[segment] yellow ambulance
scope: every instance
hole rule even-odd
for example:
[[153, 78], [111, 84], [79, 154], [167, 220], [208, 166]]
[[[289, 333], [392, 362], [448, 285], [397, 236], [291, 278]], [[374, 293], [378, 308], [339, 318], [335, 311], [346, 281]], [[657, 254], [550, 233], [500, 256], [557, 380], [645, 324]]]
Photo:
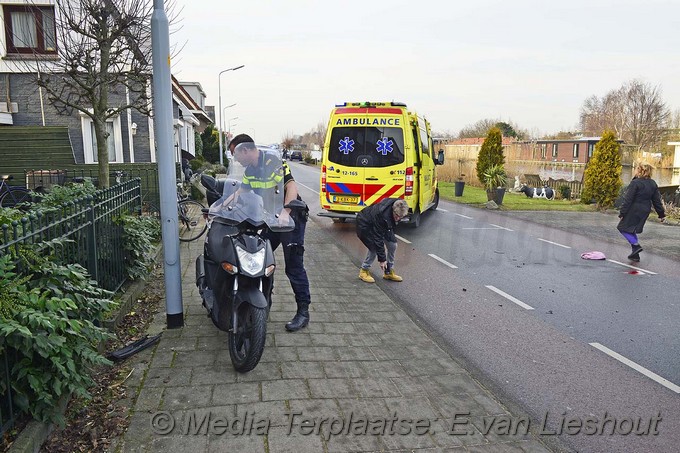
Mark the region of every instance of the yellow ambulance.
[[408, 110], [406, 104], [397, 102], [355, 102], [336, 105], [331, 113], [323, 150], [320, 189], [320, 205], [325, 210], [318, 215], [341, 221], [352, 218], [365, 207], [376, 203], [385, 198], [403, 198], [409, 205], [409, 223], [413, 226], [419, 226], [421, 213], [429, 209], [436, 209], [439, 201], [436, 172], [436, 166], [444, 163], [444, 153], [442, 149], [435, 155], [429, 123], [414, 112]]

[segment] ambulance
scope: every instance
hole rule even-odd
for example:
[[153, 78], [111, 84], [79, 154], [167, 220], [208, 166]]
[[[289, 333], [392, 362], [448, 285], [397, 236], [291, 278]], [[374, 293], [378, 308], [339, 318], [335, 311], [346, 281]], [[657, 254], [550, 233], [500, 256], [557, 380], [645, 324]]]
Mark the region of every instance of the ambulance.
[[408, 110], [406, 104], [397, 102], [354, 102], [337, 105], [332, 109], [323, 148], [320, 184], [320, 205], [324, 210], [317, 215], [343, 222], [349, 218], [355, 218], [357, 213], [365, 207], [379, 202], [385, 198], [402, 198], [409, 204], [408, 222], [416, 228], [420, 223], [421, 214], [428, 209], [436, 210], [439, 200], [436, 172], [436, 166], [444, 163], [443, 149], [435, 154], [428, 122], [414, 112]]

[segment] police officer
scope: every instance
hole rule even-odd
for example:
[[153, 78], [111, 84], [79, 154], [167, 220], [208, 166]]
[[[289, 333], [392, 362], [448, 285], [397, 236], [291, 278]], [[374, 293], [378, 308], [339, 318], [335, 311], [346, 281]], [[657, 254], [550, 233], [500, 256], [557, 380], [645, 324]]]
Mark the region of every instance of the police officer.
[[[310, 317], [309, 312], [309, 306], [311, 302], [309, 283], [303, 261], [304, 249], [304, 237], [308, 213], [307, 210], [284, 208], [280, 215], [284, 221], [286, 216], [292, 216], [295, 222], [295, 229], [289, 232], [277, 233], [267, 231], [264, 236], [269, 239], [274, 251], [281, 243], [283, 247], [286, 273], [294, 292], [297, 306], [297, 311], [292, 320], [285, 325], [286, 330], [293, 332], [301, 329], [308, 325]], [[241, 189], [251, 189], [255, 190], [271, 188], [283, 180], [284, 186], [284, 206], [297, 199], [301, 200], [296, 183], [287, 164], [274, 153], [259, 151], [251, 137], [245, 134], [239, 134], [233, 138], [228, 146], [234, 158], [246, 168], [243, 178]]]

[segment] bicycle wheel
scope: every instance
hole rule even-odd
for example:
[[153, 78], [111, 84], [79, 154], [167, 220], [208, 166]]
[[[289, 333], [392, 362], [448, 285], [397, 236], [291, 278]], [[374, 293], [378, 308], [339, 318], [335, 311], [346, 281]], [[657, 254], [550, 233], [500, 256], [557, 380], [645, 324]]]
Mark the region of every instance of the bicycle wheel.
[[192, 241], [200, 237], [207, 230], [207, 223], [202, 211], [204, 207], [202, 204], [194, 200], [184, 200], [178, 203], [178, 207], [179, 237], [181, 241], [187, 242]]
[[17, 207], [25, 203], [29, 203], [32, 201], [31, 196], [28, 190], [21, 188], [11, 188], [6, 191], [0, 198], [0, 207], [10, 208], [13, 207]]

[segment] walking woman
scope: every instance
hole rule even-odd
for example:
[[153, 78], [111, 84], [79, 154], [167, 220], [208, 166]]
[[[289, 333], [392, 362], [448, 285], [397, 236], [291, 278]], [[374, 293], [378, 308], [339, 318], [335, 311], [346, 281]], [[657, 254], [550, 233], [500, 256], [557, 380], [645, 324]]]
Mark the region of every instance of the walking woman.
[[623, 203], [620, 208], [619, 221], [617, 228], [631, 245], [632, 252], [628, 257], [631, 261], [640, 262], [639, 253], [644, 250], [639, 243], [637, 234], [641, 233], [653, 206], [661, 222], [665, 222], [665, 213], [657, 183], [651, 178], [652, 168], [649, 164], [639, 163], [636, 167], [635, 174], [624, 195]]

